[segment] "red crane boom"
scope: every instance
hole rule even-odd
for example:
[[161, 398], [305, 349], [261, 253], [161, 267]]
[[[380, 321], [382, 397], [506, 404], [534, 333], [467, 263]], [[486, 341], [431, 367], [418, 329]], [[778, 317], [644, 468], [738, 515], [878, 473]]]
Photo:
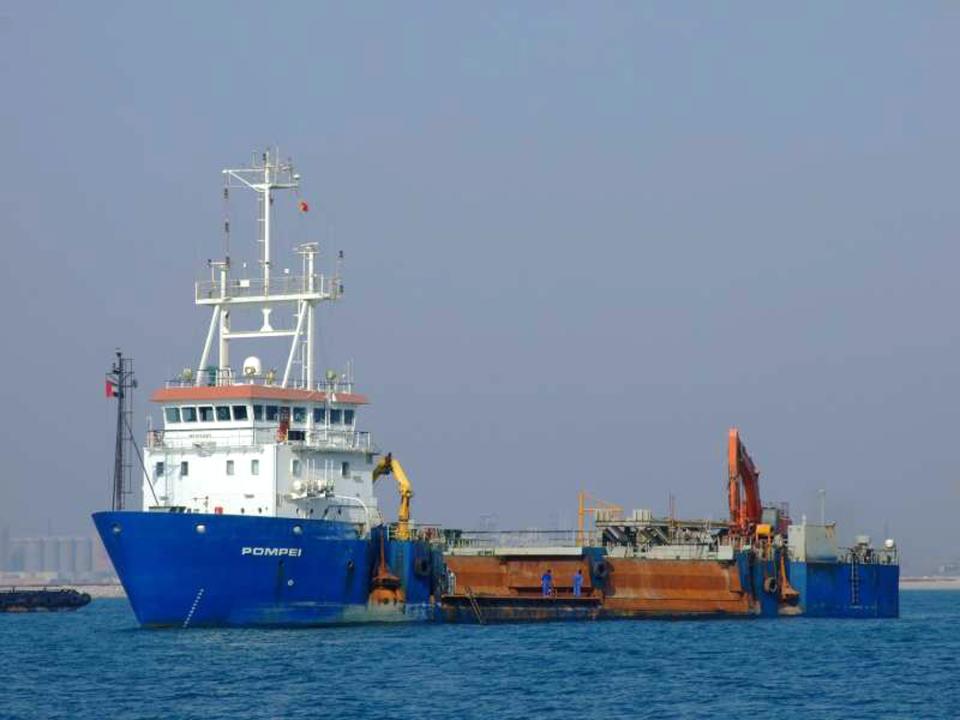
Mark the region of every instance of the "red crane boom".
[[728, 488], [731, 526], [735, 531], [748, 536], [761, 521], [762, 507], [759, 491], [759, 472], [741, 440], [737, 428], [731, 428], [729, 432], [728, 455]]

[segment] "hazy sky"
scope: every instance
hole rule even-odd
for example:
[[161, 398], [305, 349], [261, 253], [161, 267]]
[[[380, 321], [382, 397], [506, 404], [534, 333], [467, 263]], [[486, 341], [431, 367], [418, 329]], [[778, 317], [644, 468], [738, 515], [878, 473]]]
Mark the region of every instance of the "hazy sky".
[[[276, 144], [296, 160], [312, 213], [296, 219], [291, 198], [279, 199], [281, 249], [310, 239], [346, 254], [345, 302], [323, 313], [321, 363], [338, 368], [352, 359], [360, 385], [374, 401], [362, 420], [383, 449], [400, 456], [415, 482], [414, 518], [464, 526], [495, 512], [501, 527], [574, 523], [578, 487], [623, 505], [665, 512], [671, 491], [681, 516], [722, 516], [726, 429], [736, 423], [761, 469], [763, 498], [790, 501], [795, 515], [817, 516], [817, 488], [827, 487], [828, 516], [842, 522], [844, 537], [890, 529], [914, 572], [960, 555], [960, 378], [957, 294], [960, 169], [960, 6], [954, 3], [211, 3], [4, 3], [0, 7], [0, 298], [3, 310], [0, 519], [15, 532], [90, 530], [89, 513], [109, 505], [114, 411], [101, 382], [117, 344], [134, 356], [141, 385], [136, 415], [142, 425], [148, 391], [198, 360], [208, 315], [192, 305], [192, 283], [222, 251], [222, 168], [246, 162], [255, 150]], [[254, 254], [254, 203], [239, 196], [233, 204], [234, 255]], [[379, 493], [392, 509], [395, 489], [385, 484]]]

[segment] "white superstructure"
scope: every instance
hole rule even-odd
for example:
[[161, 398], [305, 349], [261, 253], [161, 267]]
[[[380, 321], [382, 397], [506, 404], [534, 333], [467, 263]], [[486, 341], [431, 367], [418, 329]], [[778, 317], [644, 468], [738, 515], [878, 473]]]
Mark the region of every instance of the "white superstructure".
[[[144, 509], [173, 512], [199, 512], [341, 520], [356, 523], [366, 530], [382, 522], [373, 491], [372, 472], [377, 451], [368, 433], [358, 430], [358, 412], [368, 401], [354, 391], [351, 374], [328, 371], [320, 382], [316, 378], [314, 344], [316, 305], [342, 297], [339, 270], [329, 277], [318, 272], [319, 244], [306, 242], [298, 247], [300, 274], [273, 267], [271, 255], [275, 191], [298, 189], [300, 176], [274, 153], [265, 153], [248, 168], [224, 170], [226, 200], [232, 187], [255, 191], [259, 204], [259, 270], [254, 277], [234, 271], [229, 257], [210, 263], [211, 280], [196, 283], [195, 303], [212, 309], [209, 325], [197, 368], [189, 368], [151, 397], [163, 407], [163, 430], [150, 430], [144, 454]], [[230, 363], [232, 341], [270, 341], [284, 344], [278, 368], [265, 369], [259, 355], [248, 356], [237, 368]]]

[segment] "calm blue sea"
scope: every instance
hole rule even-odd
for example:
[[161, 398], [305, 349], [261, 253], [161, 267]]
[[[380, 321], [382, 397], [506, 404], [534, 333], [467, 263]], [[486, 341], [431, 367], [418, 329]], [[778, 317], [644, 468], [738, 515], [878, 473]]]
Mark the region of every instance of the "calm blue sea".
[[553, 718], [960, 718], [960, 592], [913, 591], [902, 594], [900, 620], [658, 621], [492, 626], [383, 626], [302, 630], [228, 630], [150, 631], [138, 629], [125, 600], [101, 600], [75, 614], [0, 615], [0, 719], [43, 718]]

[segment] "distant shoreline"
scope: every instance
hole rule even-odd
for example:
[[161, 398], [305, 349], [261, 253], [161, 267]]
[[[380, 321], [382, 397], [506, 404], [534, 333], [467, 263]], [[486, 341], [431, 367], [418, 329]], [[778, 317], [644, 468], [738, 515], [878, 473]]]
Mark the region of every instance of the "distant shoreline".
[[960, 590], [960, 577], [909, 577], [900, 579], [899, 590]]

